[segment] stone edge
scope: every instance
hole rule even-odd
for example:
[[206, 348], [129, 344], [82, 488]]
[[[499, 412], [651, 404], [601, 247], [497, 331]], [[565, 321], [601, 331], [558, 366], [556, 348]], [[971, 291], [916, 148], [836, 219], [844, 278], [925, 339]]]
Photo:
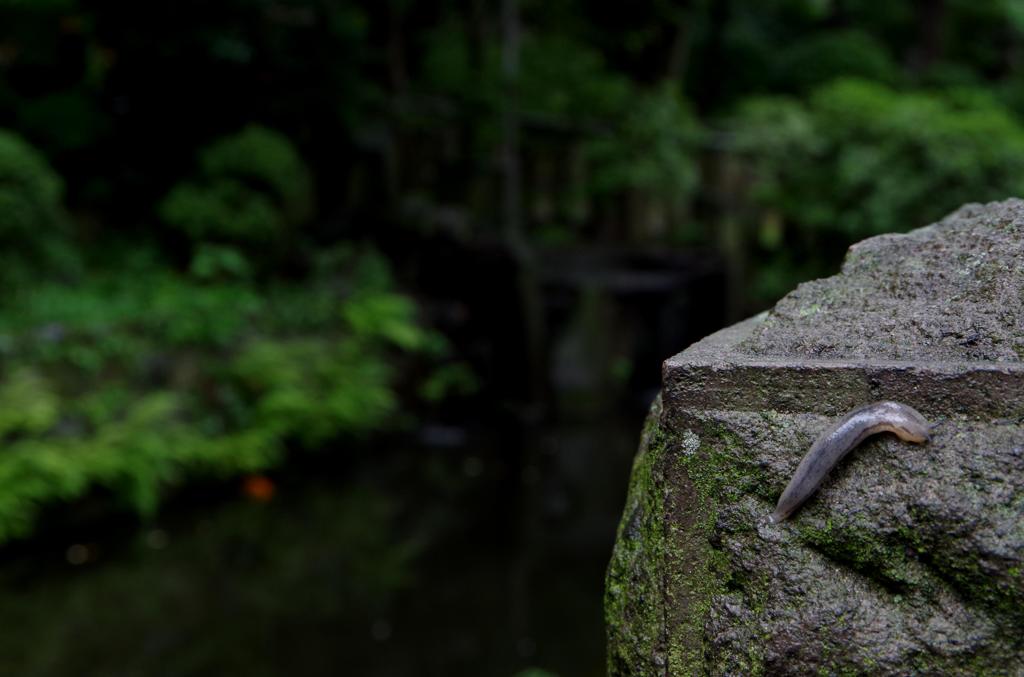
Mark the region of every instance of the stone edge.
[[666, 413], [678, 408], [725, 409], [751, 411], [771, 410], [789, 413], [808, 413], [834, 416], [867, 402], [890, 399], [900, 401], [915, 407], [928, 417], [961, 416], [983, 419], [1024, 417], [1024, 364], [1005, 362], [959, 362], [828, 360], [751, 356], [740, 352], [737, 347], [768, 315], [763, 313], [712, 334], [663, 362], [663, 384]]

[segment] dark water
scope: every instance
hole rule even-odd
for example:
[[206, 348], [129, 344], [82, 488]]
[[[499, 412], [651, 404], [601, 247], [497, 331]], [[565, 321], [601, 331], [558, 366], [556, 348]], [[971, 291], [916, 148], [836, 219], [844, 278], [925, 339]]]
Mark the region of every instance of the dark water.
[[0, 602], [5, 618], [0, 647], [0, 675], [513, 675], [532, 666], [563, 676], [604, 674], [604, 643], [601, 604], [603, 580], [639, 423], [625, 416], [584, 424], [564, 424], [520, 434], [515, 441], [532, 445], [517, 458], [509, 457], [507, 433], [494, 430], [425, 429], [426, 445], [406, 441], [410, 448], [362, 450], [349, 463], [313, 458], [273, 480], [275, 492], [269, 500], [255, 500], [232, 485], [179, 499], [153, 524], [65, 526], [32, 547], [7, 552], [1, 570]]

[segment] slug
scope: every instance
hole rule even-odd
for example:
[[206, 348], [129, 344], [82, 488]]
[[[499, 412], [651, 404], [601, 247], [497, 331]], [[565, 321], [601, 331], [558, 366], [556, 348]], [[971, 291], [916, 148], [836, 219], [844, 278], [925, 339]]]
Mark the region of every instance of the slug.
[[861, 406], [851, 411], [829, 427], [819, 436], [801, 462], [781, 496], [774, 511], [769, 517], [769, 522], [776, 523], [786, 519], [816, 491], [832, 468], [852, 449], [869, 436], [879, 432], [893, 432], [902, 440], [919, 444], [929, 441], [929, 423], [919, 412], [907, 405], [891, 401], [883, 401]]

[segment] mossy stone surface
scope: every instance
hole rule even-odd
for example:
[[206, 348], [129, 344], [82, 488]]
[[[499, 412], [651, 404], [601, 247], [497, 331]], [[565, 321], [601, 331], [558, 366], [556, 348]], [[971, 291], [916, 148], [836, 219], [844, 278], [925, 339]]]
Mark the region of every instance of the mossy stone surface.
[[[1024, 201], [964, 207], [940, 223], [905, 235], [876, 237], [853, 247], [841, 275], [802, 286], [769, 313], [714, 334], [665, 362], [663, 391], [646, 425], [608, 577], [606, 612], [609, 635], [609, 673], [616, 675], [789, 675], [1024, 674], [1024, 367], [1012, 346], [1024, 342], [1020, 303], [1024, 288]], [[892, 398], [914, 406], [934, 424], [930, 443], [916, 447], [888, 434], [871, 437], [835, 468], [817, 494], [788, 521], [776, 526], [765, 520], [803, 455], [832, 419], [858, 404]], [[971, 294], [945, 304], [941, 295], [957, 288]], [[986, 294], [1010, 295], [1004, 303], [987, 300]], [[963, 333], [974, 326], [984, 340]]]

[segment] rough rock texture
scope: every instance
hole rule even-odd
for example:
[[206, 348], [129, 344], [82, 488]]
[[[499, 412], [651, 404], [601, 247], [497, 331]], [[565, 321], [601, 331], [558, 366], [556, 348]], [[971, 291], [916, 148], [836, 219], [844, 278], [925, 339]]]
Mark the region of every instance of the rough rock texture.
[[884, 235], [866, 240], [850, 248], [840, 276], [803, 283], [776, 306], [769, 318], [741, 343], [740, 350], [748, 354], [818, 358], [922, 359], [949, 361], [1022, 361], [1024, 351], [1024, 200], [1012, 200], [986, 205], [967, 205], [938, 223], [905, 235]]
[[[991, 674], [1024, 675], [1024, 310], [1024, 201], [966, 206], [940, 223], [903, 235], [880, 236], [853, 246], [840, 275], [800, 286], [771, 312], [712, 335], [665, 362], [663, 392], [646, 425], [608, 575], [606, 597], [610, 672], [617, 675], [766, 674], [960, 675]], [[789, 521], [773, 526], [765, 519], [806, 450], [832, 419], [856, 405], [892, 398], [914, 406], [935, 425], [930, 444], [909, 445], [888, 434], [871, 438], [839, 465], [817, 494]]]

